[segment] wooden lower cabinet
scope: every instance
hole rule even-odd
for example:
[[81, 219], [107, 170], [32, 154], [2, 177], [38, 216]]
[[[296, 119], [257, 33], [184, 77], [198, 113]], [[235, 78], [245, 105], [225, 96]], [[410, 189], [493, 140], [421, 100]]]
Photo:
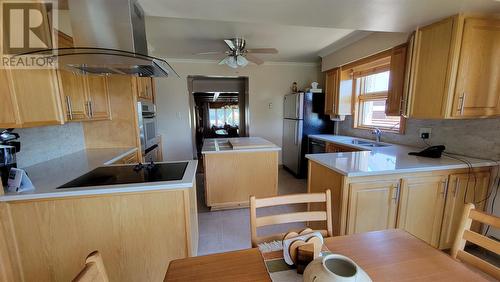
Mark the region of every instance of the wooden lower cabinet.
[[131, 164], [138, 163], [139, 161], [138, 152], [133, 152], [114, 162], [111, 164]]
[[396, 228], [396, 221], [399, 187], [399, 178], [394, 180], [359, 183], [350, 184], [348, 211], [348, 218], [347, 233], [352, 234], [380, 230]]
[[352, 152], [361, 151], [360, 149], [350, 147], [332, 143], [328, 142], [326, 144], [325, 152], [328, 153], [348, 152]]
[[447, 182], [447, 175], [437, 176], [406, 178], [402, 180], [402, 184], [400, 204], [397, 227], [405, 230], [426, 242], [435, 247], [439, 247], [439, 242], [442, 218], [446, 196]]
[[198, 230], [196, 196], [196, 188], [191, 188], [167, 190], [151, 192], [133, 193], [9, 202], [0, 204], [0, 247], [2, 263], [0, 270], [6, 265], [10, 265], [9, 272], [0, 275], [10, 279], [4, 281], [71, 281], [82, 268], [86, 257], [90, 252], [97, 250], [101, 253], [110, 281], [162, 281], [171, 260], [197, 255]]
[[[439, 246], [440, 249], [448, 249], [452, 247], [461, 219], [465, 202], [472, 202], [476, 203], [476, 208], [480, 210], [484, 209], [486, 202], [485, 200], [487, 196], [490, 180], [490, 174], [484, 172], [482, 173], [476, 173], [473, 175], [468, 175], [467, 173], [450, 175], [444, 214]], [[473, 221], [471, 229], [480, 232], [481, 225]]]
[[[450, 248], [454, 240], [465, 202], [474, 202], [479, 210], [484, 210], [485, 202], [490, 184], [491, 168], [487, 167], [474, 169], [469, 176], [468, 169], [463, 169], [367, 176], [349, 177], [341, 174], [313, 161], [309, 161], [308, 188], [308, 193], [323, 192], [328, 189], [332, 190], [333, 230], [334, 236], [343, 235], [395, 228], [401, 228], [433, 246], [442, 249]], [[323, 208], [315, 204], [309, 204], [309, 210], [316, 210]], [[321, 229], [325, 227], [314, 223], [309, 223], [310, 228]], [[472, 229], [479, 230], [480, 225], [473, 225]]]
[[206, 205], [213, 209], [221, 209], [245, 207], [249, 205], [249, 197], [253, 195], [258, 198], [276, 196], [278, 191], [278, 151], [257, 151], [255, 152], [231, 152], [209, 153], [204, 153], [205, 186]]

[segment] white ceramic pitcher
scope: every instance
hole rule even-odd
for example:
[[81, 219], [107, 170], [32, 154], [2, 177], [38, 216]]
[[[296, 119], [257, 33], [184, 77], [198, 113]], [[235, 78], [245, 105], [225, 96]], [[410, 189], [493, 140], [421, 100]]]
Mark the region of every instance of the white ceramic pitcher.
[[315, 259], [307, 266], [303, 274], [304, 282], [370, 282], [372, 281], [363, 269], [362, 269], [353, 261], [347, 257], [337, 254], [332, 254]]

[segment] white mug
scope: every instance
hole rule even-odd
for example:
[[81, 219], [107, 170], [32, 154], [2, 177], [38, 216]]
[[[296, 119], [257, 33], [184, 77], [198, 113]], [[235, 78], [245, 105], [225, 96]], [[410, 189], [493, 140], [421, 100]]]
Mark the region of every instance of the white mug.
[[362, 269], [353, 261], [347, 257], [337, 254], [332, 254], [320, 257], [312, 261], [306, 268], [303, 274], [303, 281], [306, 282], [370, 282], [372, 281], [363, 269]]

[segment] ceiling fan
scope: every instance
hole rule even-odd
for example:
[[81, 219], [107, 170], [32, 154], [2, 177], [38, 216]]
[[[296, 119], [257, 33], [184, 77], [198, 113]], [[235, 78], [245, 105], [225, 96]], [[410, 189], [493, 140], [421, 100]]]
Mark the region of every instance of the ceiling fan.
[[245, 49], [246, 43], [245, 39], [241, 38], [225, 39], [224, 42], [229, 46], [229, 50], [225, 51], [205, 52], [195, 54], [197, 55], [220, 54], [227, 55], [219, 62], [219, 66], [225, 64], [233, 68], [243, 67], [247, 65], [249, 61], [254, 63], [260, 66], [264, 61], [253, 54], [274, 54], [278, 53], [278, 50], [274, 48], [259, 48]]

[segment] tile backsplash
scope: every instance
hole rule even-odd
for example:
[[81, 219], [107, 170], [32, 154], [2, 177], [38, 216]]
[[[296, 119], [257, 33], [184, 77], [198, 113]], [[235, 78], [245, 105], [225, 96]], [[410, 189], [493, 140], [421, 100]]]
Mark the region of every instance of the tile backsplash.
[[85, 149], [85, 144], [83, 130], [81, 123], [68, 123], [63, 125], [17, 129], [13, 131], [20, 134], [21, 147], [21, 151], [16, 155], [18, 167], [27, 167], [42, 162], [56, 158]]
[[[406, 125], [406, 129], [405, 134], [382, 133], [382, 141], [384, 142], [400, 144], [418, 147], [424, 147], [426, 146], [420, 138], [419, 133], [419, 128], [432, 128], [431, 138], [427, 142], [433, 145], [444, 144], [447, 151], [451, 153], [473, 157], [489, 159], [500, 160], [500, 118], [493, 118], [491, 119], [451, 120], [430, 120], [408, 119]], [[352, 116], [347, 116], [345, 121], [339, 122], [339, 134], [371, 139], [375, 138], [369, 130], [353, 129]]]

